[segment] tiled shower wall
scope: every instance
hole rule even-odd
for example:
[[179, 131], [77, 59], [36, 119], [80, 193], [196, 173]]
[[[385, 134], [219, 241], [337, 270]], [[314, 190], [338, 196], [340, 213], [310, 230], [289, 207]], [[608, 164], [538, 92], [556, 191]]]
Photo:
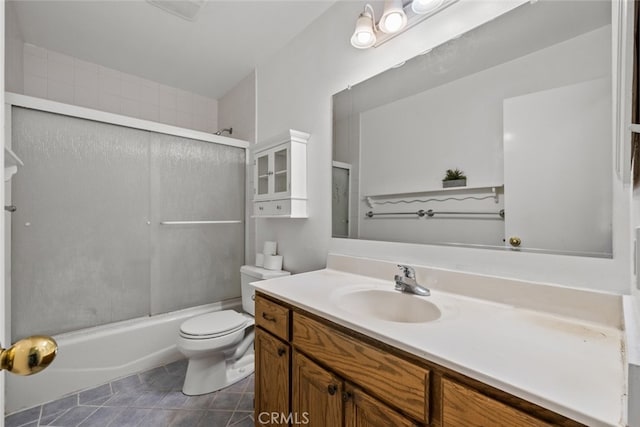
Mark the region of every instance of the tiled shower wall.
[[218, 104], [217, 100], [175, 88], [56, 52], [25, 43], [23, 47], [23, 66], [24, 94], [32, 96], [152, 121], [207, 132], [215, 132], [218, 128]]

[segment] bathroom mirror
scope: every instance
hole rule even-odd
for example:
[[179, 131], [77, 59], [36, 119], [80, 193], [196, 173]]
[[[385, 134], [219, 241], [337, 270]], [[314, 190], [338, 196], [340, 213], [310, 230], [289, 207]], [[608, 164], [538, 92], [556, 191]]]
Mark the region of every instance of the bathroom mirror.
[[[612, 166], [611, 2], [543, 0], [523, 5], [459, 37], [334, 95], [333, 100], [333, 154], [332, 237], [430, 244], [440, 244], [601, 257], [612, 257]], [[466, 179], [443, 181], [448, 170], [461, 172]]]

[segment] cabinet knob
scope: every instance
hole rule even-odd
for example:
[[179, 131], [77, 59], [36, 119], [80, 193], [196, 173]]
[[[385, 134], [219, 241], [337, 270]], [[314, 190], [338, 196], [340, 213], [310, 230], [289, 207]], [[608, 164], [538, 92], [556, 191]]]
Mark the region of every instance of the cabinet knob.
[[260, 210], [264, 210], [264, 207], [263, 206], [259, 206], [258, 210], [259, 209]]
[[279, 347], [281, 348], [278, 348], [277, 353], [279, 357], [280, 355], [280, 357], [284, 355], [285, 355], [286, 351], [287, 350], [283, 347]]
[[342, 393], [342, 401], [345, 402], [346, 402], [352, 398], [352, 393], [346, 391]]
[[276, 207], [278, 210], [282, 209], [281, 205], [277, 205]]
[[328, 384], [327, 390], [330, 395], [335, 395], [335, 394], [337, 391], [338, 387], [336, 385], [330, 384], [329, 386]]
[[513, 236], [509, 238], [509, 244], [513, 247], [519, 247], [521, 244], [521, 240], [520, 238], [516, 236]]
[[273, 316], [264, 312], [262, 314], [262, 318], [266, 320], [266, 321], [275, 322], [276, 322], [276, 318]]

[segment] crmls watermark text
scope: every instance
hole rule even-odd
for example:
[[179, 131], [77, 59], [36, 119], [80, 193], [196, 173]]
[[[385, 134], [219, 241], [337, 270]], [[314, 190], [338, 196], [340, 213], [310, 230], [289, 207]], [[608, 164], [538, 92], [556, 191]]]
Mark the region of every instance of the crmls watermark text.
[[309, 412], [295, 413], [265, 412], [259, 412], [257, 419], [258, 423], [262, 425], [280, 424], [303, 425], [309, 424]]

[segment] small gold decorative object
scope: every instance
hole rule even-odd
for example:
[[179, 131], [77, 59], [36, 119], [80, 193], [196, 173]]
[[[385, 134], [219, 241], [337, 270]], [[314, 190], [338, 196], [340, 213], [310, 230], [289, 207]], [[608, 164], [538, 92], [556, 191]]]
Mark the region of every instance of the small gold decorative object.
[[12, 373], [25, 376], [34, 374], [40, 372], [50, 365], [56, 356], [58, 347], [56, 342], [52, 337], [38, 335], [25, 338], [17, 342], [7, 349], [0, 349], [0, 369], [6, 370]]
[[515, 247], [519, 247], [521, 244], [521, 240], [519, 237], [515, 236], [509, 238], [509, 242], [511, 246]]

